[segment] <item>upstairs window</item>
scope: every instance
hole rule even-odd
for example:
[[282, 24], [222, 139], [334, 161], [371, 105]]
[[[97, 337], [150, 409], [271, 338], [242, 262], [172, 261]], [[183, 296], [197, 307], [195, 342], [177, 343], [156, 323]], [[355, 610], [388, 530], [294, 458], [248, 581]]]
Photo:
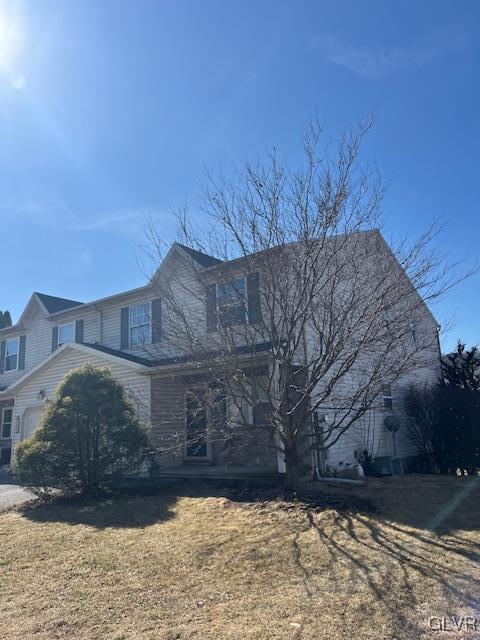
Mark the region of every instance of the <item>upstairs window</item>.
[[13, 413], [13, 408], [4, 408], [2, 413], [1, 428], [1, 434], [0, 434], [2, 438], [11, 438], [11, 432]]
[[410, 332], [412, 341], [414, 345], [417, 345], [417, 335], [416, 326], [414, 322], [412, 320], [410, 323]]
[[129, 307], [129, 337], [130, 347], [136, 347], [152, 343], [151, 342], [151, 307], [149, 302]]
[[217, 285], [217, 312], [221, 326], [227, 327], [246, 323], [246, 287], [244, 278], [238, 278], [230, 282]]
[[383, 390], [383, 405], [385, 410], [392, 411], [393, 409], [393, 401], [391, 388], [390, 386], [386, 386]]
[[58, 330], [58, 347], [68, 342], [75, 342], [75, 321], [67, 324], [59, 325]]
[[14, 339], [6, 340], [5, 347], [5, 357], [4, 370], [7, 371], [16, 370], [18, 367], [19, 341], [19, 338]]

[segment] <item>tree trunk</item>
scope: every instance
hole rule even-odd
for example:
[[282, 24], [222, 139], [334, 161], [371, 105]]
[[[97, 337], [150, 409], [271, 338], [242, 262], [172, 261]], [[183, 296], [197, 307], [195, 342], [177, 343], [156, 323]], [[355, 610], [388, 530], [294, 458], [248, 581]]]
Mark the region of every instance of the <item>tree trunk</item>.
[[285, 450], [286, 476], [286, 489], [288, 493], [296, 493], [298, 489], [298, 463], [295, 455], [293, 451]]

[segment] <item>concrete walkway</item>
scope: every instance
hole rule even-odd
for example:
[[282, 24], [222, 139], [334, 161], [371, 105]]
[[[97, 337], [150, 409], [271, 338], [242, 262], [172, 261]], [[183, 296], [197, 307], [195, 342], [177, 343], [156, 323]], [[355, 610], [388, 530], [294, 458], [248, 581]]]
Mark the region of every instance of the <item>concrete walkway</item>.
[[20, 487], [10, 475], [8, 469], [4, 467], [0, 467], [0, 512], [10, 507], [20, 505], [35, 497], [32, 493]]

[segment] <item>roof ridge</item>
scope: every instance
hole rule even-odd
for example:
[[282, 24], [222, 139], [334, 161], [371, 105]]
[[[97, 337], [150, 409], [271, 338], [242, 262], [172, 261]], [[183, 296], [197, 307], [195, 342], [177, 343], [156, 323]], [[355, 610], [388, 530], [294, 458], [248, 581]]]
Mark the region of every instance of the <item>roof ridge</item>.
[[192, 248], [177, 242], [174, 243], [186, 252], [202, 266], [206, 267], [211, 266], [214, 264], [219, 264], [223, 262], [222, 260], [197, 249]]

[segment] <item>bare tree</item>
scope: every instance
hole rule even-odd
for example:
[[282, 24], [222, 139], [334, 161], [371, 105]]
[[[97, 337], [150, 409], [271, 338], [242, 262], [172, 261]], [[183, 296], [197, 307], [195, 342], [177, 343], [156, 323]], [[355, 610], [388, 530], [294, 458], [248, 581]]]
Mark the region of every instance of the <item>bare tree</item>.
[[[300, 167], [293, 168], [274, 151], [265, 163], [247, 164], [230, 178], [206, 174], [201, 202], [202, 217], [190, 218], [185, 211], [178, 212], [181, 243], [220, 260], [207, 268], [192, 263], [194, 278], [172, 270], [156, 280], [164, 310], [162, 333], [175, 354], [195, 362], [199, 368], [208, 364], [209, 378], [197, 399], [197, 406], [210, 402], [220, 416], [209, 437], [243, 443], [268, 431], [271, 443], [285, 459], [288, 487], [295, 487], [300, 467], [332, 446], [379, 402], [383, 390], [411, 372], [439, 366], [437, 325], [426, 306], [462, 279], [432, 245], [439, 229], [434, 226], [412, 242], [400, 241], [392, 250], [379, 232], [384, 188], [375, 171], [361, 166], [359, 155], [362, 141], [372, 124], [370, 119], [342, 137], [333, 155], [320, 148], [321, 127], [315, 122], [302, 135], [304, 159]], [[158, 229], [152, 224], [148, 235], [160, 257], [164, 257], [164, 246]], [[233, 418], [220, 410], [226, 395], [236, 408]], [[207, 331], [202, 320], [207, 313]]]

